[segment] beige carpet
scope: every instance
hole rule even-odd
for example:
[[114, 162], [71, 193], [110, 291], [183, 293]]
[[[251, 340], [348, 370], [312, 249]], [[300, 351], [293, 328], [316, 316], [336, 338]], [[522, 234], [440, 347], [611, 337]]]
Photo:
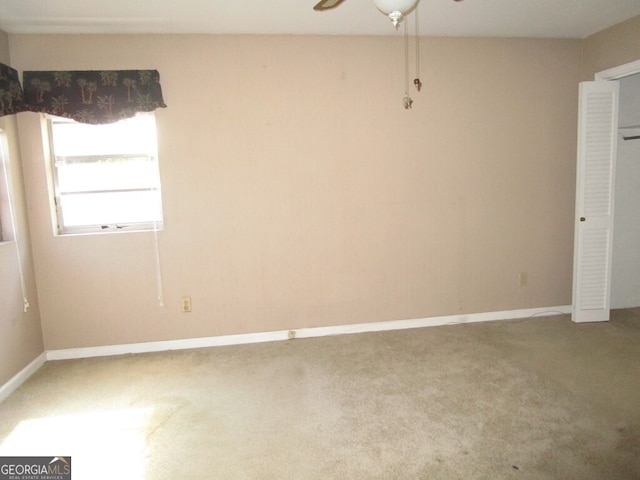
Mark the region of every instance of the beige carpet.
[[242, 346], [69, 361], [49, 362], [0, 406], [0, 455], [72, 455], [73, 479], [493, 479], [640, 479], [640, 309], [615, 311], [610, 323], [575, 325], [565, 316], [355, 335]]

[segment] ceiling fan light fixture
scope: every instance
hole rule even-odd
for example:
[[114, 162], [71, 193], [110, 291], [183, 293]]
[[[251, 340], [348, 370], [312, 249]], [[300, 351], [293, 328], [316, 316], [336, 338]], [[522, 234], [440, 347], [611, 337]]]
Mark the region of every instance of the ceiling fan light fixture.
[[419, 1], [420, 0], [374, 0], [376, 7], [383, 13], [389, 17], [393, 24], [397, 27], [399, 22], [409, 13], [414, 10]]

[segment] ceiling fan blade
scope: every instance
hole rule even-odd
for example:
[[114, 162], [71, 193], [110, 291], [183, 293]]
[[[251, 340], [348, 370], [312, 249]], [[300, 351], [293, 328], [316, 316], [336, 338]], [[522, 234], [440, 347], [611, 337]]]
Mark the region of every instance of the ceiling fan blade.
[[321, 11], [331, 9], [336, 7], [340, 5], [344, 0], [322, 0], [316, 4], [313, 8], [315, 9], [313, 10]]

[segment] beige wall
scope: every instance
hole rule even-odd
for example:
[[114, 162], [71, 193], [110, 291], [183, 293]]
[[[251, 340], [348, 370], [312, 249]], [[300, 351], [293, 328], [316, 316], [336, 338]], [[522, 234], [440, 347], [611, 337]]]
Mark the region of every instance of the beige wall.
[[583, 41], [582, 80], [593, 80], [596, 73], [634, 61], [640, 60], [640, 15], [597, 33], [588, 37]]
[[[7, 139], [9, 159], [7, 163], [10, 186], [13, 194], [13, 206], [15, 225], [17, 233], [4, 230], [13, 238], [17, 238], [19, 242], [11, 241], [0, 244], [0, 386], [5, 383], [41, 354], [44, 350], [30, 240], [19, 151], [16, 115], [0, 117], [0, 128]], [[0, 32], [0, 62], [11, 65], [9, 53], [8, 38], [4, 32]], [[20, 255], [27, 296], [30, 306], [25, 314], [23, 307], [23, 299], [18, 258], [18, 251]], [[11, 231], [11, 220], [5, 217], [4, 222], [8, 223]]]
[[[13, 65], [19, 69], [97, 69], [158, 68], [168, 108], [157, 111], [166, 230], [159, 234], [165, 307], [157, 305], [154, 236], [148, 233], [53, 237], [39, 120], [37, 114], [20, 114], [19, 123], [46, 347], [53, 349], [184, 338], [561, 305], [571, 303], [577, 92], [580, 75], [580, 40], [422, 38], [422, 93], [413, 93], [414, 109], [404, 111], [403, 46], [401, 37], [104, 36], [11, 35]], [[192, 295], [193, 313], [179, 313], [181, 295]], [[518, 286], [518, 272], [528, 271], [529, 286]]]

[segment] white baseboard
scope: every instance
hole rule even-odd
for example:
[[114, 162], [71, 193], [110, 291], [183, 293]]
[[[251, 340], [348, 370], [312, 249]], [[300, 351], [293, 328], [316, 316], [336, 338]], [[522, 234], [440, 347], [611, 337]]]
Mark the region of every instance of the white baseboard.
[[46, 360], [62, 360], [141, 353], [235, 345], [288, 340], [291, 332], [298, 338], [308, 338], [359, 333], [387, 331], [458, 324], [559, 315], [571, 313], [571, 306], [552, 307], [445, 316], [437, 317], [346, 325], [342, 326], [319, 327], [233, 335], [177, 340], [70, 349], [52, 350], [46, 352]]
[[288, 340], [293, 331], [294, 338], [309, 338], [360, 333], [387, 331], [480, 322], [571, 314], [571, 306], [565, 306], [457, 315], [393, 321], [356, 324], [339, 326], [304, 328], [300, 329], [188, 339], [94, 347], [54, 350], [44, 352], [21, 371], [0, 387], [0, 403], [18, 388], [48, 360], [56, 360], [75, 359], [141, 353], [236, 345]]
[[106, 346], [53, 350], [47, 351], [47, 360], [62, 360], [97, 357], [118, 355], [155, 352], [235, 345], [278, 341], [286, 339], [288, 331], [275, 331], [258, 333], [232, 335], [152, 342]]
[[4, 400], [16, 390], [32, 375], [46, 362], [47, 358], [46, 352], [44, 352], [40, 355], [7, 382], [0, 386], [0, 403]]

